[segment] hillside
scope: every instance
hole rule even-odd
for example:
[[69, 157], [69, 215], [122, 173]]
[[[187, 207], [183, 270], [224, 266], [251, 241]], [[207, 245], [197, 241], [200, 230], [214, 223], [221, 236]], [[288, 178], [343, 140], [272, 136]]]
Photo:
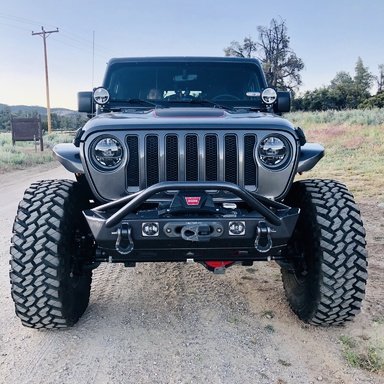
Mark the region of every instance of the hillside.
[[[36, 114], [36, 113], [42, 116], [46, 116], [47, 112], [45, 107], [39, 106], [16, 105], [11, 106], [9, 105], [4, 104], [0, 104], [0, 113], [6, 109], [9, 108], [11, 113], [13, 114], [28, 115]], [[51, 108], [51, 113], [54, 113], [60, 116], [65, 116], [69, 115], [78, 114], [78, 113], [79, 112], [64, 108]]]
[[[40, 115], [41, 117], [43, 129], [46, 129], [47, 123], [47, 111], [45, 107], [20, 105], [11, 106], [4, 104], [0, 104], [0, 131], [9, 131], [11, 128], [11, 116], [22, 117], [30, 117], [36, 115]], [[84, 125], [88, 119], [87, 114], [63, 108], [52, 108], [51, 111], [52, 125], [52, 129], [57, 130], [74, 130]]]

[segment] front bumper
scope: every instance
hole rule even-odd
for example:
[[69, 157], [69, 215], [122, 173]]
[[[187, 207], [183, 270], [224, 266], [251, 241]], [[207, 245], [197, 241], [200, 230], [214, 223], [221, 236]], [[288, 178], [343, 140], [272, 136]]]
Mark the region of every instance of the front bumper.
[[[234, 184], [225, 182], [218, 183], [200, 182], [163, 182], [154, 185], [140, 192], [83, 212], [98, 247], [96, 261], [130, 262], [151, 261], [184, 261], [191, 259], [196, 261], [217, 260], [250, 261], [282, 258], [282, 251], [293, 233], [299, 213], [299, 209], [289, 207], [261, 196], [257, 196]], [[241, 199], [241, 209], [215, 202], [209, 192], [219, 190]], [[167, 203], [160, 203], [154, 209], [153, 202], [158, 194], [165, 191], [172, 192], [173, 200]], [[151, 209], [146, 206], [151, 199]]]

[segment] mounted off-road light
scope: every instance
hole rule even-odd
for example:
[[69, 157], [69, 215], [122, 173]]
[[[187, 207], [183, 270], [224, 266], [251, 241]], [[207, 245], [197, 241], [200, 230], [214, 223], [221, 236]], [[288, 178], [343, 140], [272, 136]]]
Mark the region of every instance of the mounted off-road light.
[[241, 236], [245, 234], [246, 226], [244, 221], [233, 221], [229, 222], [229, 235], [236, 236]]
[[268, 136], [261, 141], [258, 148], [258, 156], [262, 164], [268, 168], [280, 168], [284, 166], [287, 162], [290, 156], [290, 147], [287, 141], [283, 137], [273, 136]]
[[272, 88], [268, 88], [264, 89], [261, 95], [262, 100], [265, 104], [270, 105], [272, 105], [277, 99], [277, 92]]
[[154, 237], [159, 235], [159, 224], [156, 222], [146, 222], [142, 224], [142, 235], [145, 237]]
[[114, 137], [105, 136], [97, 139], [91, 144], [90, 151], [91, 158], [96, 167], [102, 170], [112, 170], [118, 167], [122, 163], [124, 153], [123, 148], [120, 142]]
[[99, 87], [95, 89], [93, 93], [93, 98], [96, 103], [100, 105], [105, 105], [109, 100], [110, 96], [108, 90], [102, 87]]

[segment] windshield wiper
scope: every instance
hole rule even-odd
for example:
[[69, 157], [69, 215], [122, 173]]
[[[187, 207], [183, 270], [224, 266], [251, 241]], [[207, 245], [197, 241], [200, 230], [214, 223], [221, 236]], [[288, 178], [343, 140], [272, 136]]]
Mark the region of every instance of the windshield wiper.
[[193, 100], [180, 101], [183, 102], [193, 104], [203, 105], [210, 106], [214, 108], [224, 109], [226, 110], [230, 110], [234, 111], [235, 109], [234, 107], [220, 104], [216, 103], [216, 102], [204, 99], [191, 99]]
[[159, 105], [153, 102], [143, 99], [136, 98], [132, 98], [127, 100], [127, 103], [132, 104], [139, 104], [147, 106], [159, 107]]
[[134, 98], [130, 98], [132, 99], [120, 100], [111, 100], [109, 104], [109, 109], [122, 109], [128, 105], [140, 105], [144, 107], [164, 108], [164, 106], [144, 99]]

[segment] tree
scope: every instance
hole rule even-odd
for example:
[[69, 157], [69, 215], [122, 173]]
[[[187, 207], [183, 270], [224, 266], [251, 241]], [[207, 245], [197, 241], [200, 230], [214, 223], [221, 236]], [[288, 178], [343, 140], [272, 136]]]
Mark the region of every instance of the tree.
[[0, 110], [0, 130], [4, 130], [8, 131], [11, 130], [11, 110], [9, 106], [4, 105]]
[[377, 108], [384, 108], [384, 92], [380, 92], [366, 100], [357, 107], [364, 109]]
[[332, 79], [329, 88], [330, 95], [331, 95], [335, 102], [335, 109], [339, 109], [356, 108], [359, 103], [358, 98], [359, 100], [357, 89], [354, 81], [350, 74], [344, 71], [339, 71], [336, 75], [334, 79]]
[[245, 37], [243, 41], [243, 45], [236, 41], [232, 41], [230, 46], [224, 49], [225, 56], [229, 56], [242, 57], [250, 58], [253, 57], [253, 52], [254, 54], [257, 50], [257, 43], [254, 42], [251, 38], [252, 37]]
[[323, 87], [310, 91], [306, 91], [303, 96], [294, 99], [292, 105], [292, 110], [315, 111], [321, 111], [331, 109], [337, 109], [337, 102], [336, 95], [332, 93], [329, 87]]
[[52, 129], [55, 130], [59, 130], [63, 129], [62, 126], [62, 120], [59, 115], [55, 113], [51, 113], [51, 119]]
[[232, 41], [229, 47], [225, 48], [224, 51], [226, 56], [246, 57], [256, 57], [262, 62], [266, 76], [268, 84], [273, 87], [295, 91], [302, 83], [300, 72], [304, 67], [303, 61], [295, 53], [290, 47], [290, 39], [287, 33], [287, 27], [284, 20], [280, 20], [272, 19], [269, 27], [261, 26], [257, 27], [259, 38], [257, 42], [253, 41], [251, 37], [244, 38], [243, 45], [236, 41]]
[[302, 84], [301, 77], [299, 72], [304, 68], [304, 64], [302, 60], [298, 58], [291, 48], [289, 47], [290, 39], [287, 33], [287, 29], [285, 21], [272, 19], [269, 28], [261, 26], [258, 27], [259, 37], [260, 41], [259, 45], [261, 53], [261, 60], [263, 64], [268, 83], [275, 87], [292, 90], [296, 89]]
[[378, 87], [377, 92], [378, 94], [382, 92], [384, 92], [384, 64], [381, 64], [378, 66], [379, 70], [379, 74], [380, 75], [376, 76], [377, 86]]
[[[308, 91], [294, 103], [294, 107], [297, 109], [314, 111], [312, 110], [343, 109], [354, 109], [362, 107], [380, 106], [382, 102], [382, 98], [374, 99], [371, 98], [369, 102], [365, 103], [370, 97], [370, 91], [375, 77], [369, 72], [368, 68], [364, 66], [362, 59], [358, 57], [355, 67], [355, 73], [353, 78], [348, 72], [342, 71], [338, 72], [327, 87], [320, 88], [313, 91]], [[384, 64], [382, 69], [384, 70]]]
[[362, 57], [358, 57], [355, 67], [355, 71], [354, 82], [358, 92], [361, 94], [361, 99], [367, 99], [370, 95], [370, 90], [373, 84], [374, 78], [374, 76], [369, 72], [368, 67], [365, 67], [361, 58]]

